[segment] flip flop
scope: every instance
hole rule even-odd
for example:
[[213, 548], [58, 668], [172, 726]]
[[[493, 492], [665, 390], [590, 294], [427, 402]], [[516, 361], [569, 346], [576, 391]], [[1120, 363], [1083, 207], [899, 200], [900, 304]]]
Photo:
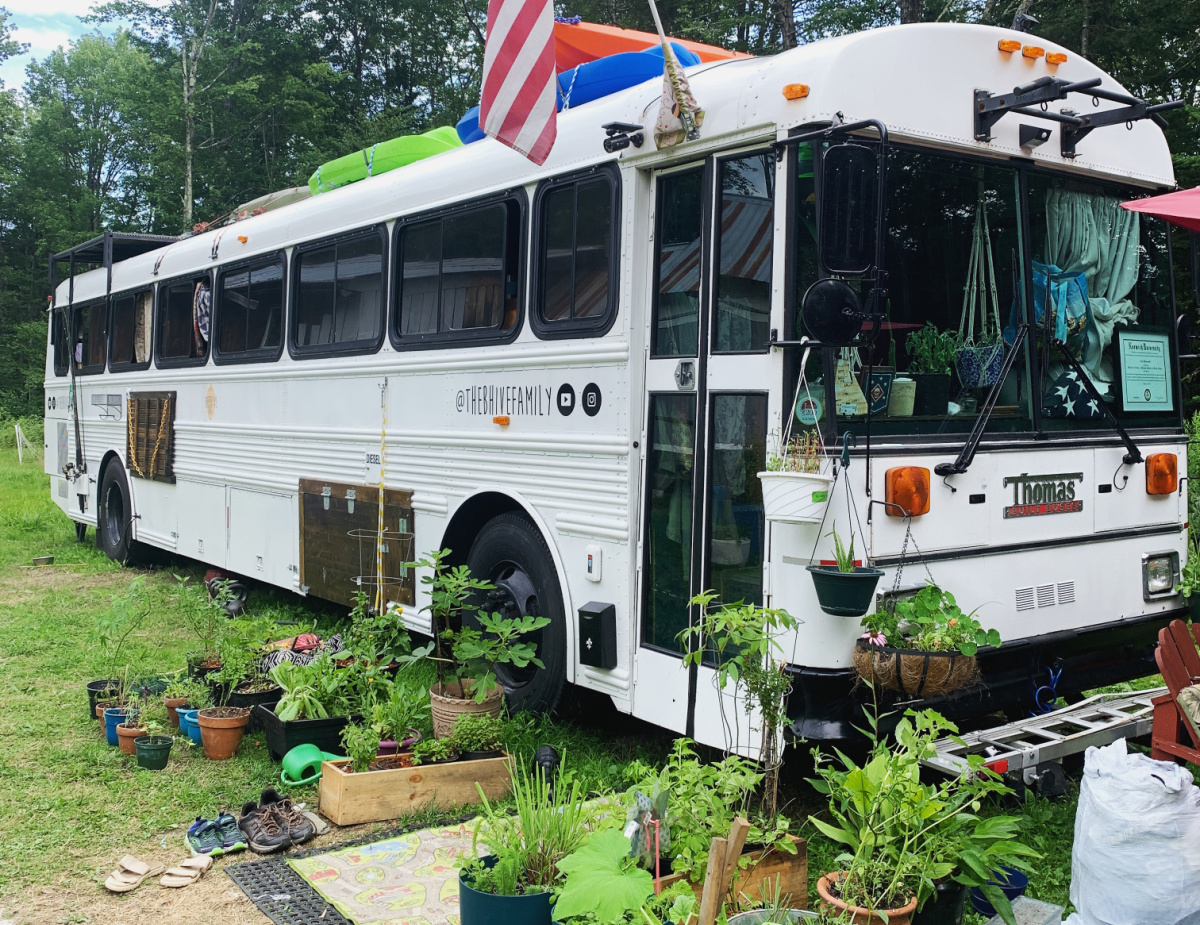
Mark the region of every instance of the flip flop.
[[133, 891], [146, 879], [163, 873], [163, 864], [157, 864], [151, 865], [127, 854], [118, 862], [117, 869], [104, 881], [104, 885], [110, 892], [121, 893]]
[[204, 855], [197, 855], [188, 858], [176, 866], [167, 870], [164, 876], [160, 879], [160, 883], [163, 887], [176, 888], [184, 888], [198, 881], [213, 865], [212, 857]]

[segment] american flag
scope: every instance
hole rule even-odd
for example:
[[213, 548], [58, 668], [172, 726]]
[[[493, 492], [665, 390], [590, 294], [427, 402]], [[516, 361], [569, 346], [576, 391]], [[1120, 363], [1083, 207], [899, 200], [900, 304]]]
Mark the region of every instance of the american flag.
[[552, 0], [490, 0], [480, 111], [480, 126], [486, 134], [511, 147], [540, 166], [548, 157], [556, 137], [556, 97], [557, 85], [553, 36], [554, 20]]

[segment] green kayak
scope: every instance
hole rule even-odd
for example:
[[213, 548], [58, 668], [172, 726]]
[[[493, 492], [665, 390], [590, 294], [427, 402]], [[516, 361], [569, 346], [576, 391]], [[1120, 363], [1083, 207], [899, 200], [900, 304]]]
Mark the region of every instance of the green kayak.
[[455, 128], [449, 125], [418, 135], [400, 137], [376, 144], [357, 152], [337, 158], [322, 164], [310, 178], [308, 186], [313, 195], [332, 190], [371, 176], [381, 174], [463, 145]]

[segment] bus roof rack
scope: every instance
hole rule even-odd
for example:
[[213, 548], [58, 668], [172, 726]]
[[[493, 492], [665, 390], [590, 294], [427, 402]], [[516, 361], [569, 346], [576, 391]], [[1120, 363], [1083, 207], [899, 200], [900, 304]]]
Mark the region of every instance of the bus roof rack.
[[107, 270], [107, 290], [111, 292], [112, 267], [114, 263], [156, 250], [180, 239], [176, 236], [106, 231], [99, 235], [49, 257], [49, 280], [51, 292], [51, 306], [55, 305], [55, 298], [58, 280], [58, 263], [69, 263], [70, 292], [68, 302], [73, 302], [73, 283], [77, 264], [92, 266], [104, 266]]

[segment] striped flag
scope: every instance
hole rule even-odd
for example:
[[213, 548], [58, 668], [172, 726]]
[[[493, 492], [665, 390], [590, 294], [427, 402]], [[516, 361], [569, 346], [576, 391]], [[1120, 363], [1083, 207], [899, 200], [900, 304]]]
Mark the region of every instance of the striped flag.
[[552, 0], [489, 0], [487, 33], [480, 112], [480, 126], [487, 135], [511, 147], [540, 166], [548, 157], [556, 137], [556, 98], [557, 84], [553, 35], [554, 17]]

